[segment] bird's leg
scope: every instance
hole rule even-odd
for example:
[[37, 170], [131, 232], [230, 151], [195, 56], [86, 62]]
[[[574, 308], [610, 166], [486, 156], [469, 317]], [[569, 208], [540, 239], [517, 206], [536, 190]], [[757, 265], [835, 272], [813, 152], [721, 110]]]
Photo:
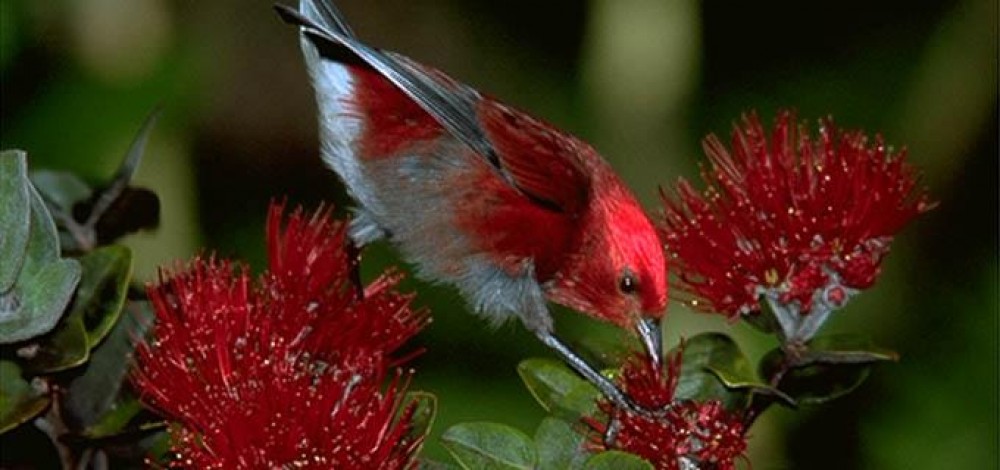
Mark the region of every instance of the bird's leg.
[[655, 410], [649, 410], [637, 404], [606, 377], [594, 368], [570, 348], [550, 331], [536, 331], [536, 334], [542, 342], [554, 351], [573, 369], [596, 387], [604, 395], [618, 407], [644, 416], [655, 415]]
[[[557, 353], [567, 364], [591, 383], [618, 408], [647, 417], [656, 418], [665, 414], [670, 406], [655, 410], [644, 407], [636, 403], [612, 382], [571, 349], [548, 329], [535, 329], [536, 334], [541, 341]], [[662, 342], [659, 325], [657, 320], [645, 318], [637, 321], [636, 326], [643, 345], [657, 369], [662, 365]], [[612, 448], [619, 432], [621, 423], [615, 413], [611, 413], [602, 439], [607, 448]]]

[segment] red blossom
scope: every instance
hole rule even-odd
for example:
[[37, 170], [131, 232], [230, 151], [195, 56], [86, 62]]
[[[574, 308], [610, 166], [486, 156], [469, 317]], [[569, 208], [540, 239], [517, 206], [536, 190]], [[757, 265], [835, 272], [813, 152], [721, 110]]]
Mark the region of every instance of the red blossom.
[[[633, 356], [624, 366], [619, 380], [624, 392], [645, 409], [666, 409], [665, 415], [652, 417], [623, 410], [605, 399], [599, 402], [599, 408], [610, 418], [617, 421], [620, 426], [612, 447], [608, 449], [601, 438], [594, 439], [594, 445], [601, 450], [622, 450], [644, 458], [660, 470], [678, 470], [690, 468], [729, 470], [735, 468], [735, 461], [745, 453], [747, 443], [744, 434], [744, 426], [738, 415], [728, 412], [718, 400], [702, 402], [690, 400], [675, 401], [674, 393], [679, 379], [682, 351], [670, 355], [665, 371], [657, 366], [645, 355]], [[584, 420], [595, 432], [595, 436], [603, 436], [607, 428], [601, 418], [589, 417]]]
[[905, 150], [897, 152], [886, 146], [880, 135], [872, 142], [863, 132], [838, 130], [830, 119], [821, 120], [818, 137], [811, 136], [805, 125], [797, 125], [794, 113], [785, 110], [778, 115], [773, 131], [768, 135], [755, 114], [746, 115], [732, 133], [731, 152], [714, 134], [703, 141], [710, 165], [701, 172], [708, 189], [699, 193], [683, 178], [670, 194], [664, 193], [665, 212], [661, 227], [681, 289], [695, 297], [690, 303], [700, 308], [734, 317], [759, 313], [758, 297], [769, 291], [777, 301], [793, 306], [797, 314], [809, 314], [816, 301], [840, 302], [826, 307], [839, 307], [852, 292], [872, 286], [894, 235], [910, 220], [933, 207], [924, 189], [917, 189], [918, 177], [914, 168], [905, 161]]
[[175, 458], [169, 465], [187, 468], [411, 468], [421, 440], [411, 434], [411, 409], [400, 404], [408, 375], [399, 372], [383, 387], [395, 351], [426, 324], [427, 314], [409, 307], [409, 297], [394, 292], [395, 277], [382, 277], [367, 287], [363, 299], [348, 280], [349, 263], [344, 250], [344, 226], [329, 217], [329, 211], [318, 211], [307, 219], [300, 210], [293, 212], [282, 232], [282, 206], [272, 206], [268, 222], [269, 270], [255, 283], [244, 267], [213, 259], [195, 259], [187, 269], [147, 289], [156, 314], [153, 342], [139, 344], [133, 381], [144, 402], [176, 423], [171, 429]]

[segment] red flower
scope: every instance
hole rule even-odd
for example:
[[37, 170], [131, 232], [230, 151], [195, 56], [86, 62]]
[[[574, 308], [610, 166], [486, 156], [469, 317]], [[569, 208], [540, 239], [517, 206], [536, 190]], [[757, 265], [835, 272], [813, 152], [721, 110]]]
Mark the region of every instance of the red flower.
[[410, 468], [421, 442], [411, 434], [411, 409], [400, 410], [406, 379], [400, 372], [383, 388], [388, 368], [396, 361], [390, 355], [428, 321], [425, 312], [410, 310], [408, 298], [392, 291], [396, 277], [382, 277], [367, 288], [363, 299], [348, 281], [348, 260], [344, 250], [344, 226], [331, 220], [328, 211], [319, 211], [307, 220], [299, 210], [292, 213], [282, 234], [282, 206], [272, 206], [268, 222], [269, 270], [254, 284], [244, 268], [211, 259], [195, 259], [187, 270], [148, 289], [156, 315], [153, 342], [139, 345], [133, 381], [146, 404], [178, 423], [170, 429], [176, 458], [171, 466], [203, 468]]
[[[623, 367], [620, 382], [623, 390], [640, 405], [648, 409], [667, 409], [663, 416], [652, 417], [637, 414], [618, 408], [605, 399], [598, 403], [600, 409], [620, 426], [612, 447], [608, 449], [600, 439], [594, 445], [603, 450], [618, 449], [640, 456], [661, 470], [679, 470], [693, 468], [710, 468], [718, 470], [735, 469], [735, 460], [743, 455], [747, 445], [742, 422], [738, 415], [729, 412], [717, 401], [698, 402], [690, 400], [674, 401], [674, 393], [679, 378], [682, 353], [678, 352], [669, 357], [666, 372], [658, 367], [644, 355], [633, 356]], [[601, 419], [591, 417], [584, 420], [598, 435], [603, 436], [607, 428]]]
[[730, 152], [714, 134], [703, 141], [710, 165], [701, 174], [708, 188], [700, 194], [683, 178], [671, 194], [664, 194], [665, 214], [661, 226], [682, 290], [706, 302], [693, 299], [690, 304], [730, 316], [755, 315], [761, 310], [758, 299], [761, 295], [800, 316], [818, 309], [828, 311], [841, 307], [856, 291], [870, 287], [878, 276], [881, 260], [887, 253], [893, 236], [910, 220], [933, 207], [924, 190], [917, 190], [917, 173], [905, 160], [905, 152], [888, 149], [879, 135], [872, 144], [862, 132], [839, 131], [829, 119], [822, 121], [815, 142], [804, 125], [796, 125], [793, 112], [782, 111], [769, 138], [755, 113], [743, 117], [742, 126], [734, 128]]

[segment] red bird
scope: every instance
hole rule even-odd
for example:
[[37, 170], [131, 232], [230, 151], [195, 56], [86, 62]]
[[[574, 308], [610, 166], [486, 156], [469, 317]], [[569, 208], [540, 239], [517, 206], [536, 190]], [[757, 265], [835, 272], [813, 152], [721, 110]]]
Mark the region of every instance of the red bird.
[[479, 314], [497, 324], [514, 316], [618, 405], [638, 409], [624, 394], [555, 336], [547, 301], [561, 304], [598, 319], [636, 330], [649, 354], [659, 361], [661, 345], [658, 324], [667, 300], [666, 269], [662, 246], [647, 215], [606, 161], [590, 145], [546, 123], [402, 55], [373, 48], [359, 41], [332, 4], [319, 0], [302, 0], [298, 11], [280, 5], [275, 8], [287, 22], [300, 26], [302, 51], [317, 96], [323, 159], [340, 177], [359, 206], [350, 228], [351, 238], [360, 246], [384, 237], [393, 242], [423, 278], [455, 286]]

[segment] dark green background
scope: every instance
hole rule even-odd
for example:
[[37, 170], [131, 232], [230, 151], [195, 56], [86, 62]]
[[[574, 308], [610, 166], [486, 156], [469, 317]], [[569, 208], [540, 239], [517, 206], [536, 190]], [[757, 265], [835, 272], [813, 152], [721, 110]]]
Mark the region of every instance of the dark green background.
[[[742, 111], [756, 109], [769, 121], [778, 107], [794, 107], [805, 120], [833, 115], [842, 126], [883, 133], [889, 143], [906, 147], [941, 206], [908, 226], [896, 241], [879, 284], [839, 313], [828, 330], [863, 332], [902, 354], [901, 363], [879, 366], [859, 392], [826, 406], [799, 412], [769, 411], [753, 430], [750, 455], [756, 469], [788, 468], [949, 469], [997, 468], [997, 212], [997, 5], [989, 0], [943, 1], [744, 2], [647, 0], [541, 1], [343, 1], [342, 8], [359, 34], [374, 44], [403, 52], [581, 135], [602, 151], [651, 210], [656, 210], [656, 186], [697, 175], [700, 138], [711, 131], [725, 134]], [[33, 166], [71, 169], [94, 181], [108, 177], [147, 113], [158, 104], [165, 110], [137, 178], [162, 196], [163, 220], [159, 232], [131, 237], [128, 243], [139, 251], [137, 273], [150, 280], [156, 266], [190, 257], [202, 247], [262, 264], [263, 217], [269, 199], [283, 197], [312, 206], [324, 199], [346, 207], [342, 186], [318, 160], [312, 97], [300, 59], [295, 31], [279, 22], [267, 1], [67, 0], [38, 1], [0, 0], [1, 146], [27, 149]], [[458, 421], [496, 420], [531, 432], [542, 415], [514, 374], [518, 360], [548, 353], [516, 324], [492, 330], [470, 314], [452, 290], [409, 281], [406, 289], [419, 289], [418, 303], [433, 309], [435, 323], [414, 342], [428, 351], [411, 365], [418, 371], [413, 385], [441, 397], [436, 434]], [[754, 358], [773, 346], [769, 339], [746, 328], [671, 305], [666, 327], [668, 342], [707, 329], [730, 331]], [[557, 327], [578, 343], [619, 338], [611, 329], [560, 312]], [[378, 246], [365, 259], [366, 276], [398, 261], [390, 247]], [[427, 453], [441, 457], [443, 449], [432, 440]]]

